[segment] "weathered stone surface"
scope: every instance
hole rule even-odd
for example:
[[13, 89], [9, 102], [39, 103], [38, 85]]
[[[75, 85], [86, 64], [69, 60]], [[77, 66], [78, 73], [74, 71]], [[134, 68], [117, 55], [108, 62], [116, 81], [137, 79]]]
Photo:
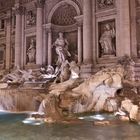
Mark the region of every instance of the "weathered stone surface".
[[8, 84], [6, 83], [0, 83], [0, 89], [7, 88], [8, 86]]
[[126, 98], [123, 102], [122, 100], [121, 108], [129, 113], [129, 115], [130, 119], [135, 120], [137, 120], [138, 110], [138, 106], [133, 104], [131, 100], [127, 99]]
[[[78, 103], [76, 108], [82, 108], [79, 110], [80, 112], [93, 110], [96, 111], [101, 111], [105, 110], [104, 107], [105, 104], [108, 98], [112, 98], [115, 97], [115, 94], [117, 90], [122, 88], [122, 79], [124, 71], [123, 68], [119, 67], [115, 69], [106, 69], [102, 71], [99, 72], [84, 82], [78, 87], [74, 89], [72, 89], [72, 91], [78, 94], [81, 94], [84, 99], [86, 103], [87, 104], [83, 104], [85, 105]], [[112, 104], [114, 105], [113, 109], [116, 109], [116, 104]], [[78, 113], [78, 110], [77, 111]]]

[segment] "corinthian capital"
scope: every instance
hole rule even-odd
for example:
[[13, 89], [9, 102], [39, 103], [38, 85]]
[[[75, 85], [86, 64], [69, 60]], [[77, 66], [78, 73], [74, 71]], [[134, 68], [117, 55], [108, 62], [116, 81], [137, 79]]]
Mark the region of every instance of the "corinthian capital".
[[25, 14], [25, 7], [18, 5], [17, 4], [14, 8], [16, 16], [17, 15], [21, 15]]
[[35, 5], [37, 8], [42, 8], [44, 6], [45, 2], [45, 0], [36, 0]]

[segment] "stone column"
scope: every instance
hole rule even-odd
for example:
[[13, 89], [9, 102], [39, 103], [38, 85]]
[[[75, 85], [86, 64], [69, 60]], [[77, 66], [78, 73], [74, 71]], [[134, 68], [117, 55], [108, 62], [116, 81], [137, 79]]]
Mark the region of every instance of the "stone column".
[[25, 54], [24, 56], [26, 50], [25, 49], [24, 44], [25, 46], [25, 32], [24, 34], [25, 26], [25, 7], [22, 15], [22, 27], [21, 25], [22, 31], [22, 40], [21, 53], [21, 66], [22, 70], [25, 64], [26, 64], [24, 60], [25, 58], [24, 59]]
[[50, 30], [48, 30], [48, 65], [51, 65], [52, 63], [52, 31]]
[[78, 63], [81, 64], [82, 62], [82, 54], [83, 50], [82, 46], [83, 46], [82, 36], [82, 32], [83, 20], [83, 16], [82, 15], [80, 16], [75, 17], [76, 21], [77, 21], [78, 31], [78, 45], [77, 43], [78, 49]]
[[44, 27], [43, 34], [43, 65], [46, 65], [47, 61], [47, 36], [46, 29]]
[[137, 34], [136, 28], [137, 30], [136, 19], [136, 1], [134, 1], [130, 0], [130, 4], [131, 18], [131, 53], [133, 57], [137, 57], [138, 53], [137, 43], [137, 39], [136, 32]]
[[22, 18], [23, 10], [24, 8], [18, 4], [16, 4], [15, 7], [16, 21], [15, 36], [15, 64], [16, 68], [18, 65], [20, 68], [21, 64], [21, 53], [22, 39]]
[[43, 63], [43, 7], [45, 3], [45, 0], [37, 0], [35, 4], [36, 4], [37, 10], [37, 16], [36, 31], [36, 64], [38, 65], [42, 65]]
[[83, 0], [83, 60], [84, 64], [91, 64], [92, 62], [92, 0]]
[[81, 72], [80, 76], [83, 78], [86, 78], [90, 76], [93, 72], [93, 49], [92, 34], [92, 0], [83, 0], [83, 65], [81, 65]]
[[96, 66], [96, 62], [97, 64], [96, 59], [97, 57], [97, 53], [96, 48], [97, 50], [96, 45], [97, 45], [96, 42], [96, 1], [94, 0], [92, 0], [92, 37], [93, 51], [93, 57], [92, 55], [93, 61], [93, 66]]
[[118, 37], [117, 42], [118, 42], [117, 45], [119, 47], [115, 48], [117, 49], [117, 56], [122, 56], [126, 54], [130, 56], [131, 52], [130, 45], [131, 47], [131, 43], [130, 39], [131, 41], [130, 37], [131, 39], [130, 30], [131, 32], [130, 27], [130, 5], [129, 0], [118, 0], [117, 3], [118, 12], [117, 19], [118, 20], [117, 23], [117, 28], [118, 32], [116, 33], [117, 35], [117, 39]]
[[6, 69], [9, 70], [10, 68], [10, 63], [11, 61], [10, 62], [11, 58], [10, 54], [11, 50], [11, 23], [12, 25], [11, 21], [12, 23], [11, 18], [11, 11], [9, 11], [11, 10], [7, 11], [6, 24]]

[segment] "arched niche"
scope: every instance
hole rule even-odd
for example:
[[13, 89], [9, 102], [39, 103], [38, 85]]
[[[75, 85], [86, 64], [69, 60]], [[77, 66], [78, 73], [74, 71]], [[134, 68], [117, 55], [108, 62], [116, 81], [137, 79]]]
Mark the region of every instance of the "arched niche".
[[[65, 33], [64, 34], [64, 37], [68, 40], [69, 44], [69, 50], [72, 55], [71, 59], [72, 57], [75, 61], [77, 58], [78, 52], [77, 45], [78, 41], [77, 34], [78, 34], [77, 29], [77, 23], [75, 17], [80, 16], [81, 12], [79, 7], [76, 3], [71, 0], [63, 0], [55, 5], [50, 12], [47, 20], [48, 24], [51, 24], [50, 28], [52, 33], [52, 43], [55, 42], [56, 38], [58, 37], [58, 33], [61, 32]], [[55, 61], [58, 58], [53, 57], [55, 56], [57, 57], [57, 55], [52, 55], [53, 60]], [[55, 52], [55, 50], [53, 50], [52, 54], [56, 53]], [[53, 63], [55, 63], [54, 61]]]
[[62, 6], [66, 5], [70, 5], [73, 6], [76, 11], [78, 17], [79, 15], [80, 17], [81, 11], [80, 13], [80, 9], [76, 3], [71, 0], [64, 0], [60, 2], [55, 5], [50, 12], [48, 17], [47, 20], [48, 18], [47, 23], [51, 23], [52, 17], [57, 9], [61, 7]]

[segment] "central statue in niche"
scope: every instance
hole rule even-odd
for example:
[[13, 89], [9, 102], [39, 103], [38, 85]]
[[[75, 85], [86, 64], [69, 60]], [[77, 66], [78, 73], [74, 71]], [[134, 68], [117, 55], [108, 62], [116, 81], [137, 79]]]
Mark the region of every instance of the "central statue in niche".
[[55, 47], [56, 54], [58, 55], [58, 59], [57, 60], [56, 65], [60, 66], [63, 62], [65, 62], [66, 59], [67, 61], [67, 58], [71, 56], [70, 52], [68, 50], [68, 46], [69, 44], [66, 38], [64, 38], [64, 34], [61, 32], [59, 32], [58, 37], [54, 43], [53, 42], [53, 47]]

